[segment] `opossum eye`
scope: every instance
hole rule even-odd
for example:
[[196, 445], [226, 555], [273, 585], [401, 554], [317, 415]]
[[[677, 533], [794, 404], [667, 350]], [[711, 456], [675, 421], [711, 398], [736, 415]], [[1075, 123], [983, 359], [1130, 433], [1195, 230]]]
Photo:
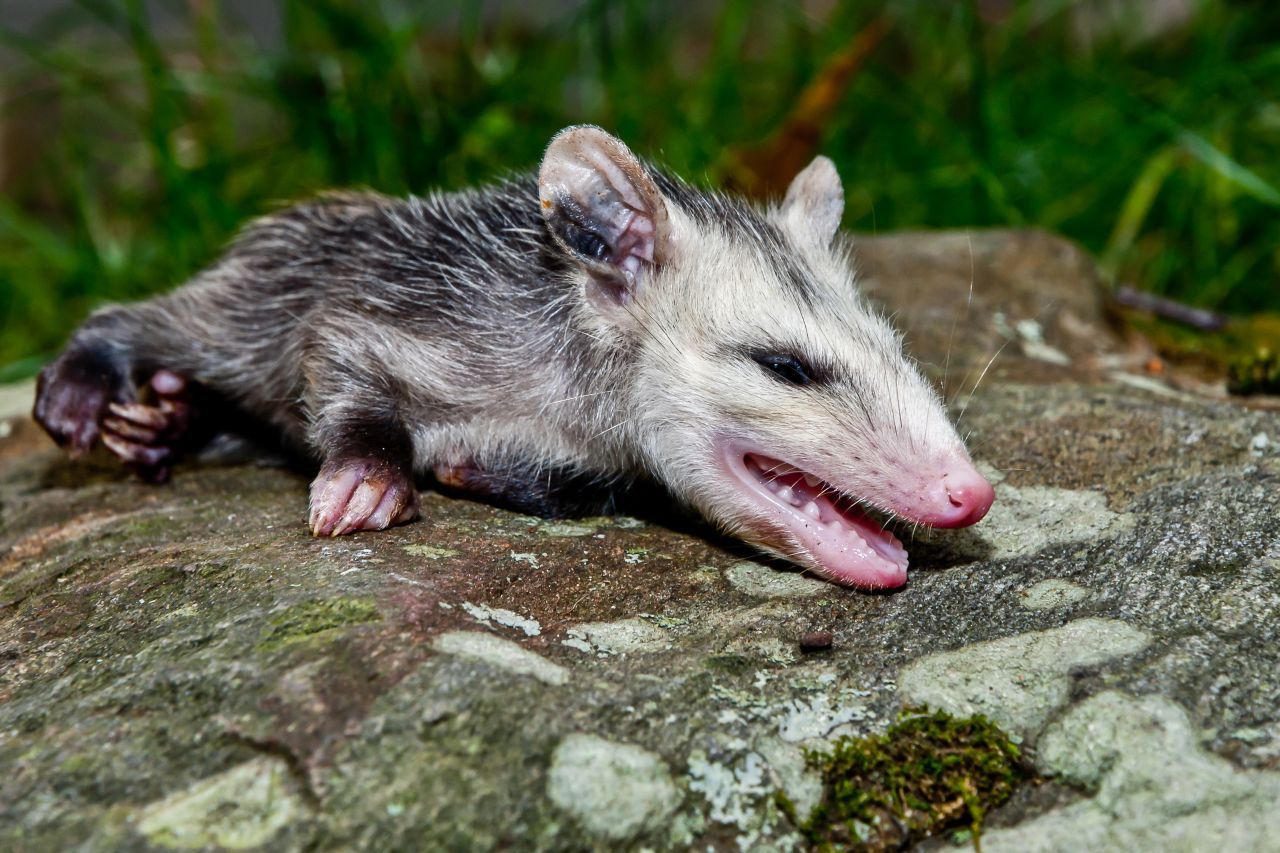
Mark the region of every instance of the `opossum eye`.
[[794, 354], [784, 353], [758, 353], [752, 355], [753, 360], [780, 379], [792, 384], [800, 386], [807, 386], [814, 382], [815, 372], [806, 362]]

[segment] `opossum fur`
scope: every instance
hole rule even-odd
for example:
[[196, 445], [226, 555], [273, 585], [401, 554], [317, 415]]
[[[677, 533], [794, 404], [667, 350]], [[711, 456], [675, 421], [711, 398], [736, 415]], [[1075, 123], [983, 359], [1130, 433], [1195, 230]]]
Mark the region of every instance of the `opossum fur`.
[[318, 536], [384, 528], [418, 514], [415, 479], [433, 473], [443, 483], [545, 515], [587, 509], [614, 490], [650, 480], [730, 533], [842, 584], [888, 588], [906, 582], [907, 555], [865, 508], [931, 526], [961, 526], [979, 521], [994, 498], [990, 485], [975, 471], [935, 392], [903, 354], [900, 336], [859, 295], [850, 260], [835, 240], [844, 194], [832, 162], [821, 156], [796, 177], [782, 202], [762, 209], [734, 197], [694, 188], [640, 161], [623, 143], [598, 128], [578, 125], [555, 136], [538, 171], [481, 189], [396, 200], [371, 193], [331, 194], [252, 222], [217, 263], [174, 292], [139, 304], [103, 308], [91, 316], [40, 379], [35, 415], [57, 441], [82, 452], [101, 442], [146, 477], [162, 480], [174, 460], [228, 410], [267, 427], [321, 466], [312, 488], [311, 527]]

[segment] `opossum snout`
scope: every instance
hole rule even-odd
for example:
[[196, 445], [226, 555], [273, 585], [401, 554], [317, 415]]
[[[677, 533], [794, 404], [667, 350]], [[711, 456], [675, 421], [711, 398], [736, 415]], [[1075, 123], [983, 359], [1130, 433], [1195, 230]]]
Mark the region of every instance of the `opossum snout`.
[[975, 524], [984, 518], [995, 500], [994, 488], [966, 459], [954, 458], [942, 466], [942, 474], [934, 479], [930, 486], [919, 491], [917, 508], [908, 515], [914, 520], [933, 527], [944, 528], [960, 528]]
[[971, 468], [955, 476], [944, 478], [949, 501], [955, 509], [955, 516], [938, 522], [934, 526], [947, 527], [962, 527], [975, 524], [984, 518], [992, 505], [995, 496], [993, 487], [987, 480]]

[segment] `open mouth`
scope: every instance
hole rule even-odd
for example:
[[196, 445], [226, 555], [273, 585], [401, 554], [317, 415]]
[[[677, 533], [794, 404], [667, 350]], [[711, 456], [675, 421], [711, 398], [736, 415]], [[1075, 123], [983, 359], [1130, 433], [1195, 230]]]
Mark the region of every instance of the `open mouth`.
[[[762, 510], [810, 556], [815, 571], [836, 582], [864, 588], [891, 588], [901, 586], [907, 579], [908, 556], [898, 539], [858, 506], [858, 498], [844, 493], [820, 478], [788, 463], [750, 450], [729, 446], [722, 451], [726, 466], [752, 503]], [[792, 543], [767, 542], [776, 551], [795, 560]]]

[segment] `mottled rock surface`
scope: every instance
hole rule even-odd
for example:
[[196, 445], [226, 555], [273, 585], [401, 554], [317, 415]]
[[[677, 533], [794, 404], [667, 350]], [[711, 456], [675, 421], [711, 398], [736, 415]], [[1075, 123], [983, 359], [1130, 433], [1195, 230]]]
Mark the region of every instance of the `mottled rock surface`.
[[[978, 528], [916, 536], [909, 586], [890, 595], [851, 592], [766, 563], [698, 526], [622, 518], [548, 522], [425, 493], [423, 521], [386, 533], [316, 541], [304, 529], [306, 472], [248, 466], [186, 466], [163, 488], [137, 484], [104, 460], [68, 461], [22, 415], [30, 389], [5, 389], [0, 428], [0, 849], [381, 849], [797, 847], [800, 838], [772, 797], [784, 790], [803, 816], [819, 791], [801, 751], [842, 733], [882, 732], [905, 702], [922, 701], [958, 713], [983, 710], [1022, 737], [1049, 783], [1022, 792], [991, 818], [984, 850], [1266, 849], [1275, 843], [1280, 792], [1280, 414], [1172, 390], [1146, 376], [1105, 322], [1092, 263], [1070, 245], [1041, 233], [907, 234], [859, 241], [859, 262], [872, 293], [896, 313], [916, 353], [945, 382], [977, 458], [998, 482], [996, 508]], [[801, 653], [801, 636], [830, 631], [831, 650]]]

